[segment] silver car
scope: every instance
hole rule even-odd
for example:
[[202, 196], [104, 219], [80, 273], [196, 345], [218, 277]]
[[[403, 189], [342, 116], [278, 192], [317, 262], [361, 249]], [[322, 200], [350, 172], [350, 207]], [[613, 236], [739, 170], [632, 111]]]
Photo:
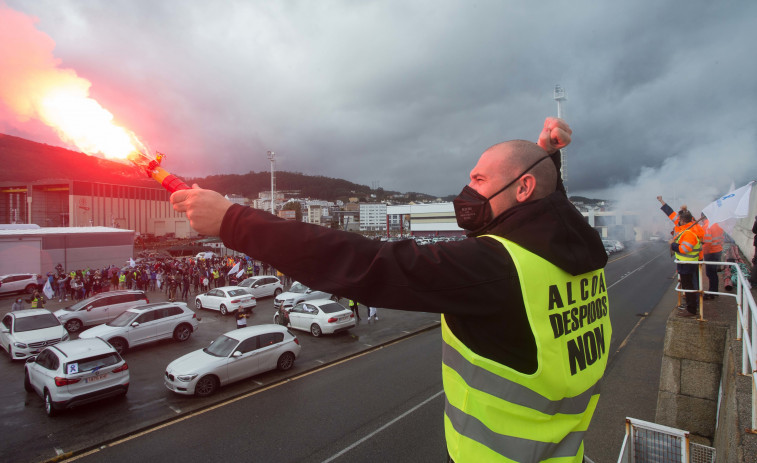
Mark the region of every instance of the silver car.
[[39, 289], [37, 283], [38, 274], [10, 274], [0, 276], [0, 294], [3, 294], [15, 292], [24, 292], [31, 295], [34, 291]]
[[321, 299], [331, 299], [336, 301], [336, 297], [329, 293], [322, 291], [311, 289], [299, 282], [294, 282], [290, 287], [289, 291], [282, 293], [275, 297], [274, 302], [274, 308], [278, 309], [282, 307], [286, 308], [290, 308], [306, 300]]
[[256, 276], [245, 279], [237, 285], [244, 288], [257, 298], [272, 296], [276, 297], [283, 292], [283, 286], [279, 278], [272, 276]]
[[78, 302], [71, 306], [59, 310], [53, 313], [64, 325], [69, 332], [78, 332], [85, 326], [98, 325], [112, 321], [123, 312], [130, 308], [150, 303], [144, 291], [134, 290], [119, 290], [100, 293]]

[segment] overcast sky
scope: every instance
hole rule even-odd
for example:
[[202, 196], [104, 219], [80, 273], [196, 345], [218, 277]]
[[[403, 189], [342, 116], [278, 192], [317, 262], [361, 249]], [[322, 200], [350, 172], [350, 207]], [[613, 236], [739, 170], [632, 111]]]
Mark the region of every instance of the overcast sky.
[[[696, 211], [716, 197], [757, 177], [757, 61], [755, 57], [757, 2], [628, 0], [608, 2], [506, 1], [180, 1], [113, 0], [96, 2], [0, 0], [1, 28], [38, 18], [33, 27], [49, 39], [56, 66], [91, 82], [90, 95], [115, 115], [116, 121], [134, 131], [153, 148], [168, 154], [164, 166], [173, 173], [188, 176], [269, 170], [266, 150], [277, 152], [277, 169], [335, 177], [386, 189], [444, 195], [459, 193], [480, 153], [492, 144], [512, 138], [536, 139], [545, 117], [556, 115], [553, 87], [559, 83], [566, 91], [565, 115], [575, 134], [567, 153], [567, 185], [570, 193], [636, 201], [635, 208], [658, 208], [655, 196], [661, 194], [673, 204], [687, 201]], [[54, 132], [33, 120], [21, 121], [0, 103], [0, 131], [51, 144], [63, 144]], [[0, 47], [28, 46], [13, 36]], [[4, 74], [10, 65], [1, 63]]]

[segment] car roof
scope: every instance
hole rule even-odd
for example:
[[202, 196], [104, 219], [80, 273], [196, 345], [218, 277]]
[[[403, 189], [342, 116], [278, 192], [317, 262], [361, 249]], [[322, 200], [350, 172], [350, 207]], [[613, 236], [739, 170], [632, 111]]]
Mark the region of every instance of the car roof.
[[302, 302], [304, 303], [311, 304], [319, 306], [324, 305], [330, 303], [334, 303], [338, 304], [339, 303], [330, 299], [322, 298], [324, 299], [316, 299], [306, 300]]
[[239, 289], [244, 290], [244, 287], [242, 287], [234, 285], [235, 286], [226, 286], [215, 288], [211, 288], [213, 289], [230, 290]]
[[101, 338], [93, 337], [95, 338], [81, 338], [74, 340], [61, 342], [50, 347], [63, 354], [67, 361], [88, 357], [95, 355], [116, 352], [113, 347]]
[[33, 277], [36, 279], [37, 274], [22, 273], [20, 274], [10, 274], [0, 275], [0, 278], [4, 278], [12, 276], [22, 276]]
[[133, 312], [138, 312], [140, 313], [152, 309], [156, 308], [165, 307], [179, 306], [187, 309], [187, 304], [183, 302], [154, 302], [156, 303], [151, 303], [137, 306], [130, 308], [126, 311]]
[[23, 318], [27, 317], [40, 315], [48, 313], [52, 314], [53, 313], [46, 309], [37, 308], [39, 309], [26, 309], [18, 311], [7, 312], [17, 318]]
[[263, 324], [261, 325], [256, 325], [234, 330], [224, 333], [224, 335], [237, 340], [245, 339], [249, 337], [272, 332], [283, 332], [287, 331], [287, 328], [277, 324]]

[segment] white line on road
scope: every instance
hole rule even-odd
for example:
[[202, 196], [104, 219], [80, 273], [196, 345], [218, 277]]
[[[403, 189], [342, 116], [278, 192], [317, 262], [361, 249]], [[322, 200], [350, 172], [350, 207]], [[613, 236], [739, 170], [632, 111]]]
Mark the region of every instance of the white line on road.
[[611, 285], [607, 287], [607, 291], [608, 290], [628, 277], [639, 270], [645, 267], [645, 266], [659, 257], [664, 254], [659, 254], [653, 258], [635, 269], [625, 274], [617, 281]]
[[63, 450], [57, 447], [54, 447], [54, 452], [55, 450], [56, 455], [61, 455], [65, 452]]
[[321, 463], [327, 463], [334, 460], [344, 454], [371, 438], [405, 417], [412, 413], [432, 400], [442, 395], [444, 391], [442, 390], [433, 395], [387, 423], [339, 452], [325, 460]]
[[169, 405], [168, 407], [177, 414], [180, 414], [182, 412], [181, 409], [172, 405]]

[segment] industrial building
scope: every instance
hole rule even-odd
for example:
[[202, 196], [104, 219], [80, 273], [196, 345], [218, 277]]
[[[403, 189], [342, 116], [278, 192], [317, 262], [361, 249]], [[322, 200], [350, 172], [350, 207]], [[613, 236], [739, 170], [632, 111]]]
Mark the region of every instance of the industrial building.
[[33, 273], [43, 275], [54, 270], [55, 266], [60, 263], [64, 269], [95, 269], [115, 265], [121, 267], [125, 265], [133, 255], [134, 231], [103, 227], [78, 227], [20, 228], [15, 227], [7, 229], [0, 229], [0, 274]]
[[152, 234], [156, 236], [172, 234], [180, 238], [190, 237], [192, 232], [188, 220], [184, 215], [174, 211], [169, 201], [170, 194], [163, 188], [135, 186], [72, 180], [41, 180], [23, 184], [12, 182], [0, 182], [0, 223], [13, 224], [21, 223], [36, 224], [42, 227], [105, 227], [132, 230], [140, 234]]

